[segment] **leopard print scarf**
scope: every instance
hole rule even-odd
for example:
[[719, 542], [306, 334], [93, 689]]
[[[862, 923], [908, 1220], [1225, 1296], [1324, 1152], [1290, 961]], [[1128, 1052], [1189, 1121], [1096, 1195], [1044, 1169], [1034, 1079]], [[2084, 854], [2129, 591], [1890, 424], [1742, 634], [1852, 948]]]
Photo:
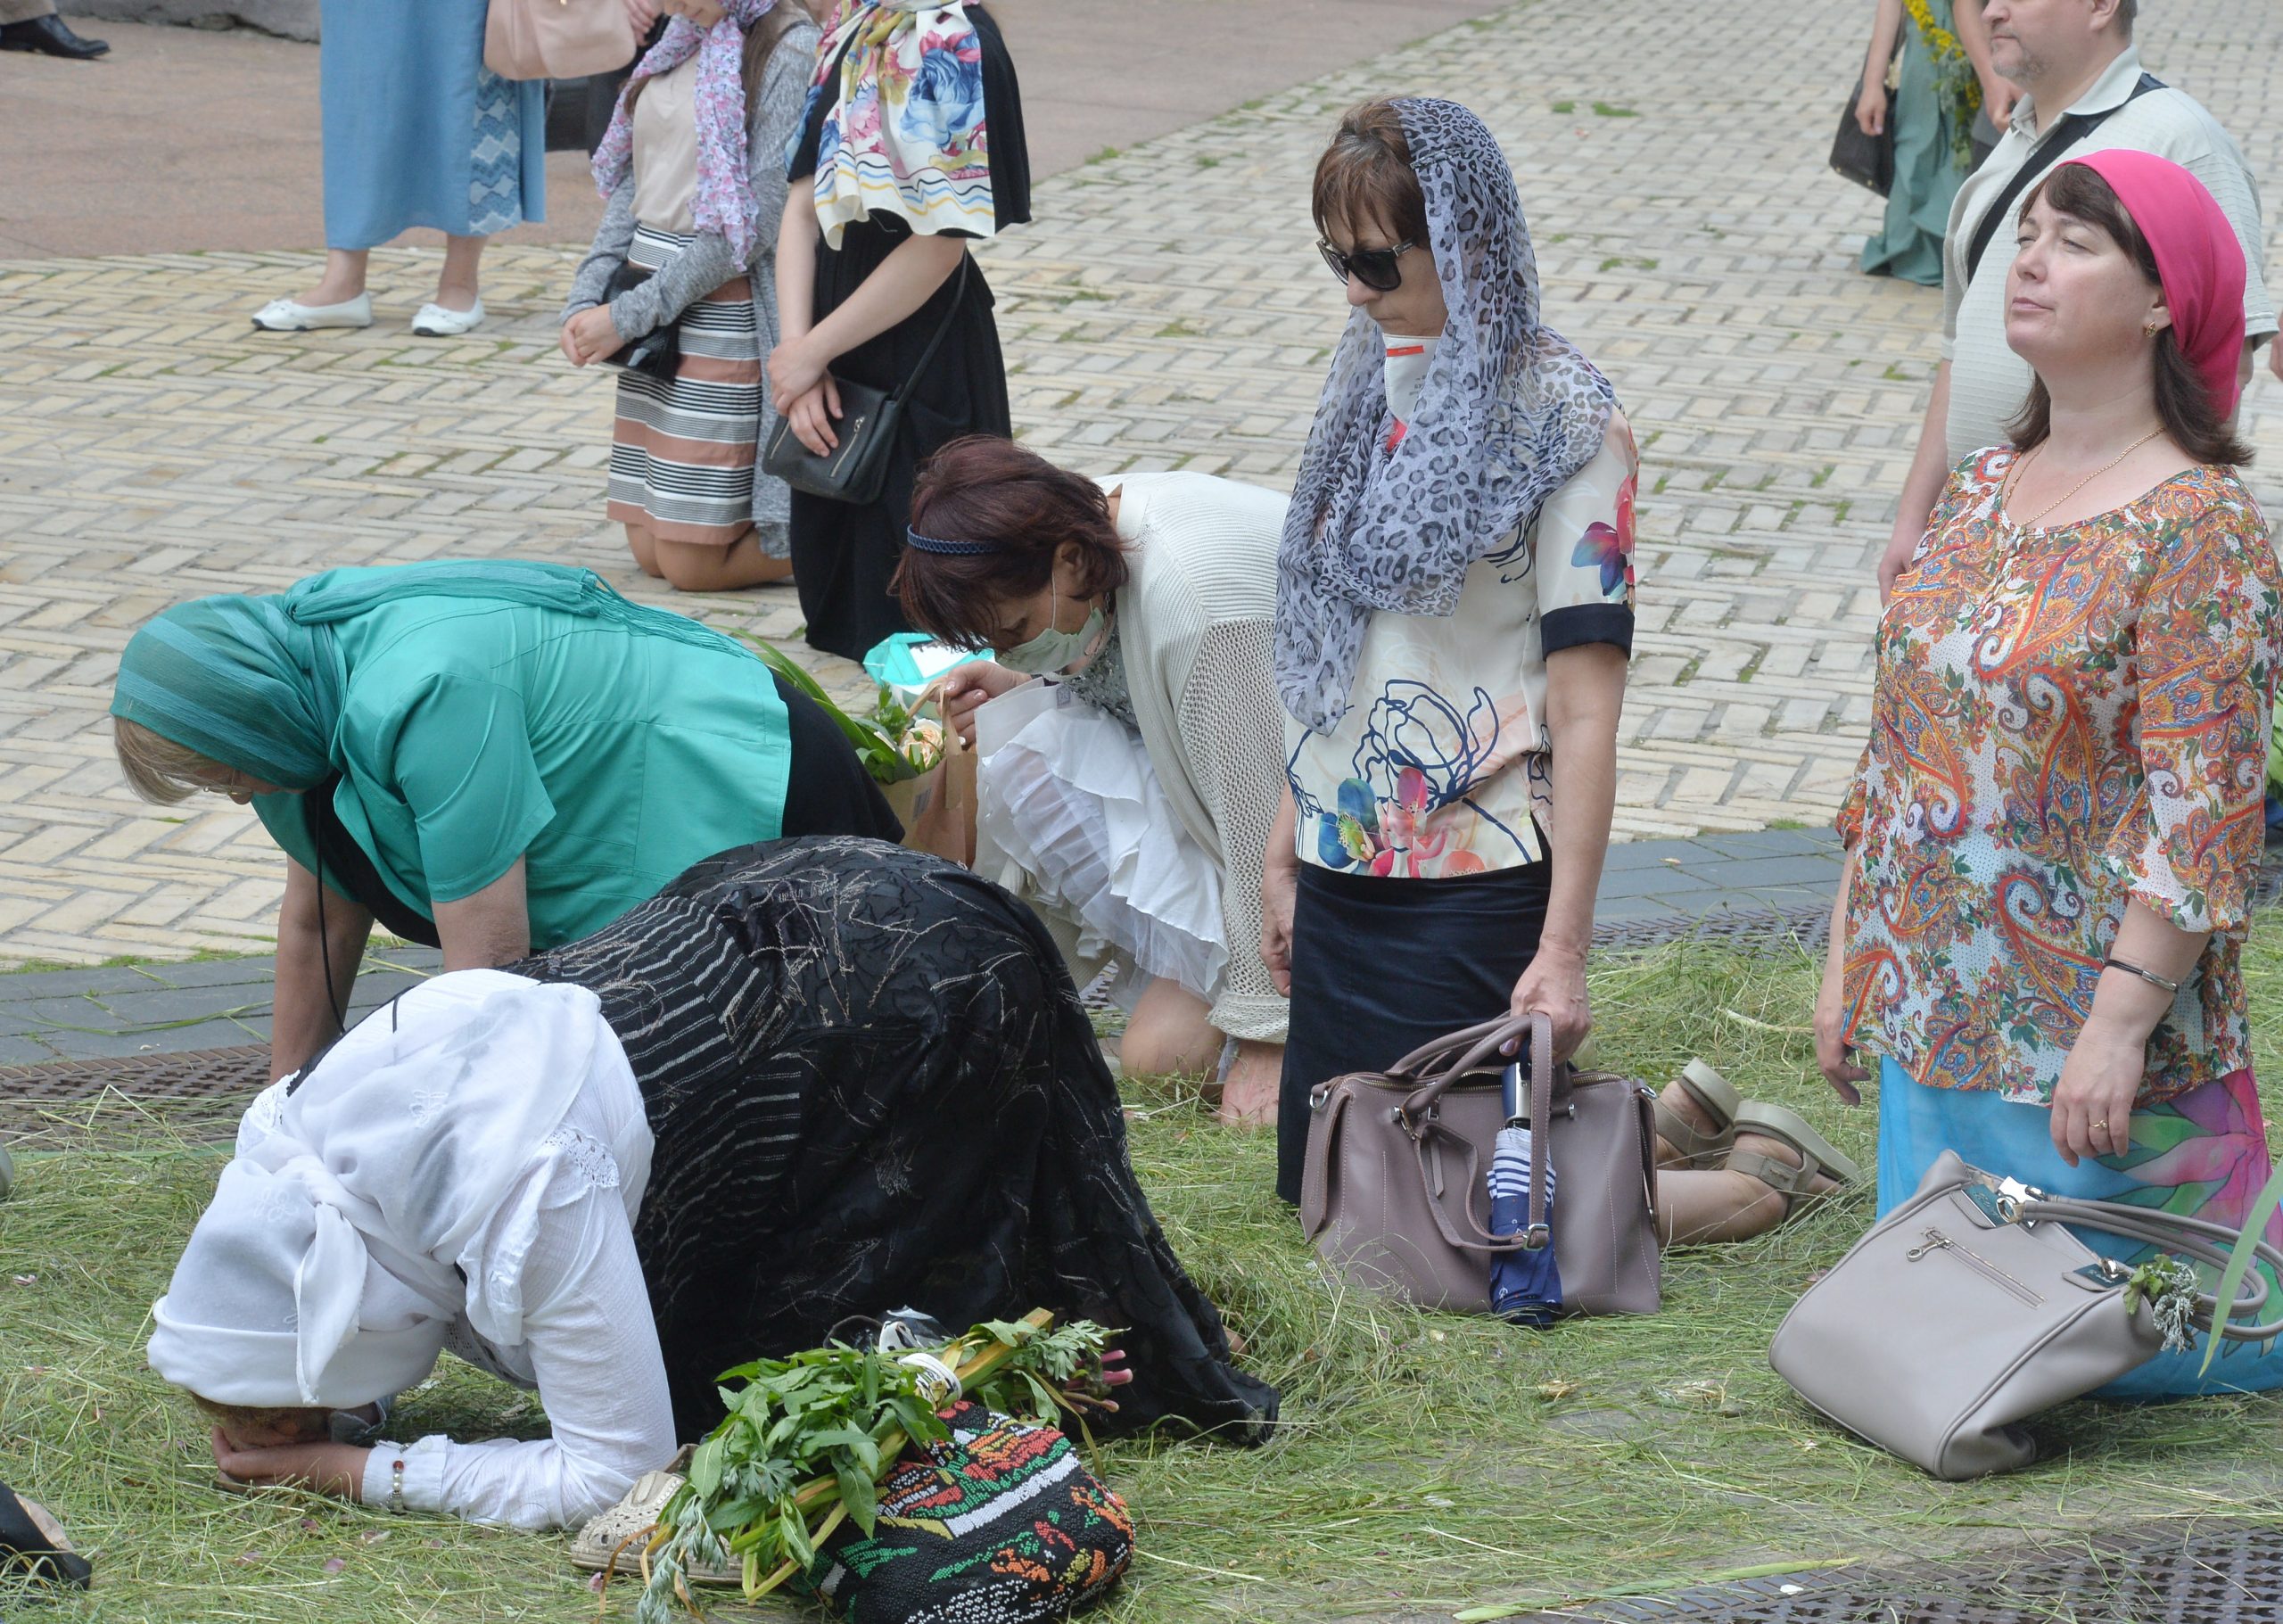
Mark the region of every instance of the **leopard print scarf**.
[[1298, 721], [1329, 734], [1346, 712], [1371, 612], [1445, 616], [1453, 614], [1470, 566], [1533, 523], [1545, 499], [1597, 455], [1615, 401], [1611, 385], [1574, 345], [1541, 325], [1535, 259], [1510, 168], [1491, 132], [1470, 110], [1445, 99], [1407, 98], [1396, 103], [1422, 189], [1448, 319], [1401, 443], [1389, 451], [1381, 331], [1362, 309], [1353, 311], [1331, 365], [1304, 455], [1280, 550], [1275, 674], [1285, 705]]

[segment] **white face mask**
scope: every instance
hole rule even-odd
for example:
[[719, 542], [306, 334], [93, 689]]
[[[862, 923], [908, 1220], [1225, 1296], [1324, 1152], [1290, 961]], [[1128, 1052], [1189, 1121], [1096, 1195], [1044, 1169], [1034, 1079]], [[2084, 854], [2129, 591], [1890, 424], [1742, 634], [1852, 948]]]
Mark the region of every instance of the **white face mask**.
[[1096, 653], [1106, 633], [1107, 619], [1103, 607], [1096, 606], [1080, 628], [1073, 631], [1058, 631], [1054, 624], [1057, 598], [1051, 587], [1050, 609], [1045, 630], [1015, 648], [996, 652], [996, 662], [1006, 668], [1029, 674], [1049, 675], [1059, 673]]

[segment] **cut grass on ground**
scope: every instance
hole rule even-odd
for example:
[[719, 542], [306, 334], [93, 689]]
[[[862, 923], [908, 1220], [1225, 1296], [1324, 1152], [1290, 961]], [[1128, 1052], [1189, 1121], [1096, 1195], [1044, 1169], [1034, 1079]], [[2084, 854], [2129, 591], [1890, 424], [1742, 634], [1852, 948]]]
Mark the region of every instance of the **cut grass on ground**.
[[[1445, 1619], [1462, 1610], [1685, 1585], [1754, 1565], [1955, 1555], [2029, 1539], [2273, 1506], [2282, 1474], [2276, 1403], [2228, 1398], [2142, 1408], [2074, 1404], [2042, 1426], [2056, 1456], [2017, 1477], [1941, 1485], [1840, 1435], [1804, 1410], [1765, 1365], [1767, 1341], [1791, 1298], [1868, 1223], [1870, 1195], [1861, 1191], [1759, 1242], [1672, 1255], [1661, 1315], [1570, 1323], [1543, 1332], [1400, 1310], [1328, 1290], [1271, 1186], [1270, 1139], [1219, 1131], [1171, 1091], [1135, 1084], [1134, 1159], [1177, 1249], [1249, 1342], [1248, 1363], [1285, 1391], [1282, 1435], [1258, 1453], [1159, 1439], [1111, 1445], [1103, 1463], [1140, 1518], [1141, 1556], [1104, 1620], [1166, 1624], [1201, 1620]], [[563, 1543], [276, 1495], [240, 1500], [214, 1492], [203, 1427], [142, 1364], [147, 1311], [220, 1166], [213, 1150], [147, 1138], [128, 1148], [27, 1158], [15, 1199], [0, 1208], [0, 1478], [54, 1507], [97, 1560], [99, 1588], [43, 1613], [56, 1620], [383, 1622], [594, 1619], [595, 1601], [563, 1562]], [[1803, 1109], [1868, 1166], [1872, 1114], [1843, 1110], [1812, 1074], [1808, 1025], [1814, 966], [1684, 945], [1608, 963], [1595, 977], [1603, 1063], [1655, 1079], [1704, 1054], [1750, 1092]], [[397, 1431], [530, 1435], [544, 1423], [528, 1398], [452, 1363], [411, 1398]], [[2283, 961], [2262, 932], [2251, 954], [2254, 1027], [2283, 1011]], [[631, 1589], [617, 1590], [608, 1616], [631, 1618]], [[2277, 1076], [2273, 1038], [2261, 1039], [2261, 1070]], [[765, 1617], [815, 1616], [788, 1604]]]

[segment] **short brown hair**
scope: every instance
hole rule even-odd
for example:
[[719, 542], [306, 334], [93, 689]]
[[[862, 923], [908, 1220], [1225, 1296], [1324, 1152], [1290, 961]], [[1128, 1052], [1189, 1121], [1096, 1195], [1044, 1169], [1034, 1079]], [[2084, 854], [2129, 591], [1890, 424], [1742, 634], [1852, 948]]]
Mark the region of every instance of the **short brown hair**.
[[[2171, 326], [2155, 335], [2154, 395], [2158, 416], [2169, 437], [2198, 463], [2239, 466], [2251, 461], [2252, 449], [2238, 434], [2181, 350]], [[2098, 227], [2122, 249], [2148, 283], [2161, 287], [2162, 278], [2154, 251], [2108, 182], [2087, 164], [2063, 162], [2030, 191], [2021, 208], [2022, 219], [2041, 197], [2054, 209]], [[2035, 377], [2026, 404], [2007, 426], [2015, 446], [2025, 451], [2049, 436], [2051, 401], [2043, 379]]]
[[1319, 232], [1328, 237], [1335, 222], [1352, 233], [1371, 223], [1383, 224], [1397, 238], [1427, 247], [1430, 239], [1422, 191], [1413, 166], [1400, 116], [1393, 100], [1380, 99], [1351, 108], [1343, 116], [1316, 169], [1312, 191], [1312, 212]]
[[112, 717], [115, 752], [130, 787], [143, 801], [161, 804], [177, 804], [206, 786], [210, 776], [228, 771], [199, 752], [169, 739], [143, 725], [123, 717]]
[[1057, 551], [1065, 541], [1077, 545], [1082, 561], [1084, 595], [1111, 593], [1128, 579], [1125, 548], [1110, 519], [1107, 496], [1101, 487], [1001, 436], [974, 435], [950, 441], [918, 471], [910, 527], [924, 536], [988, 546], [990, 552], [947, 556], [907, 547], [892, 583], [910, 622], [944, 642], [964, 648], [986, 647], [1001, 627], [1001, 608], [1006, 602], [1034, 595], [1049, 584]]

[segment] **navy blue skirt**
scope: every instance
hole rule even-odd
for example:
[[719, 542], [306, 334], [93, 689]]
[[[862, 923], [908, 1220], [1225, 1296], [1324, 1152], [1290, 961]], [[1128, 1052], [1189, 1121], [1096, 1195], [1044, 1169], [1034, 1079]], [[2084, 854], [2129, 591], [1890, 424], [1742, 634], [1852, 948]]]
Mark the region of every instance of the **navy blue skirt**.
[[1506, 1011], [1514, 985], [1537, 953], [1550, 894], [1551, 863], [1544, 861], [1524, 866], [1450, 878], [1384, 878], [1341, 873], [1305, 862], [1300, 866], [1293, 928], [1290, 1027], [1283, 1064], [1278, 1119], [1278, 1195], [1298, 1202], [1309, 1122], [1308, 1093], [1322, 1082], [1351, 1071], [1384, 1069], [1420, 1045]]

